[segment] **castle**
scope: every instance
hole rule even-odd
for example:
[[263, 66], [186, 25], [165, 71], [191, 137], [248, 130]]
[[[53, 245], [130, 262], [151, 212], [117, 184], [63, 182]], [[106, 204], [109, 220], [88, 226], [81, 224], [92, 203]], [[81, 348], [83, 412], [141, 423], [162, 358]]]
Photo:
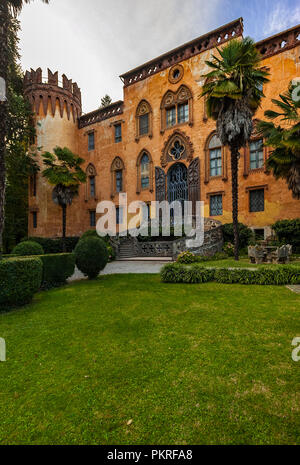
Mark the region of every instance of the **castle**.
[[[124, 86], [124, 100], [86, 114], [82, 114], [80, 88], [63, 74], [61, 84], [57, 74], [48, 70], [48, 79], [44, 79], [40, 68], [26, 73], [24, 84], [25, 94], [31, 103], [35, 115], [37, 136], [36, 145], [44, 151], [52, 151], [55, 146], [67, 147], [85, 159], [83, 167], [87, 174], [87, 183], [80, 186], [80, 194], [68, 209], [67, 236], [79, 236], [86, 230], [94, 228], [97, 220], [96, 207], [100, 200], [112, 200], [118, 208], [119, 192], [127, 192], [129, 202], [136, 200], [144, 201], [149, 207], [146, 215], [151, 215], [150, 204], [152, 200], [179, 199], [201, 200], [205, 202], [205, 216], [225, 223], [232, 222], [230, 156], [228, 149], [222, 146], [215, 132], [215, 122], [207, 118], [204, 99], [199, 98], [204, 81], [201, 76], [209, 70], [205, 61], [210, 59], [216, 47], [233, 38], [241, 37], [243, 33], [243, 22], [240, 18], [156, 58], [120, 76]], [[270, 234], [270, 225], [280, 219], [292, 219], [300, 216], [300, 200], [294, 200], [284, 180], [276, 181], [272, 174], [266, 171], [264, 163], [270, 150], [263, 146], [263, 141], [254, 134], [251, 143], [241, 151], [239, 166], [239, 220], [266, 237]], [[265, 99], [254, 118], [263, 119], [265, 110], [273, 107], [271, 100], [287, 89], [290, 81], [300, 75], [300, 25], [255, 44], [262, 55], [262, 66], [268, 67], [271, 81], [264, 86]], [[52, 202], [52, 189], [39, 172], [31, 179], [29, 197], [29, 236], [57, 237], [61, 235], [61, 216], [59, 207]], [[121, 213], [117, 207], [117, 215], [120, 219]]]

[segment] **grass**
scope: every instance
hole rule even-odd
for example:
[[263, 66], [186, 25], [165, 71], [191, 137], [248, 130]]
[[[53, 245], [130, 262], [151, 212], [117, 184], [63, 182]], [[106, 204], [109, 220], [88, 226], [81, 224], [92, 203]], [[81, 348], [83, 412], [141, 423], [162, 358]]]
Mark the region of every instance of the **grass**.
[[192, 286], [162, 284], [158, 275], [116, 275], [102, 277], [95, 281], [81, 281], [63, 288], [37, 294], [32, 304], [0, 316], [0, 336], [7, 340], [7, 361], [0, 364], [0, 444], [300, 444], [300, 416], [299, 365], [291, 360], [291, 340], [300, 334], [300, 297], [283, 287], [224, 285], [213, 283]]
[[[260, 265], [258, 264], [251, 264], [249, 258], [240, 258], [239, 261], [235, 261], [234, 258], [227, 258], [229, 259], [219, 260], [211, 260], [200, 262], [200, 265], [211, 267], [226, 268], [226, 267], [233, 268], [239, 267], [246, 268], [256, 268], [260, 266], [264, 266], [273, 265], [271, 264], [264, 263]], [[296, 266], [300, 266], [300, 260], [298, 257], [297, 259], [293, 259], [289, 264]]]

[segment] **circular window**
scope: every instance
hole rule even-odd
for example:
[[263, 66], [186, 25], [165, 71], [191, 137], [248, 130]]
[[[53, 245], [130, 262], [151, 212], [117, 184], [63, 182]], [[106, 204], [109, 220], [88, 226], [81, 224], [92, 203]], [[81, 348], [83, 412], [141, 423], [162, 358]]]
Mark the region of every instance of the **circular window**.
[[184, 73], [184, 69], [182, 65], [176, 65], [172, 67], [169, 72], [169, 81], [174, 84], [178, 82], [182, 79]]

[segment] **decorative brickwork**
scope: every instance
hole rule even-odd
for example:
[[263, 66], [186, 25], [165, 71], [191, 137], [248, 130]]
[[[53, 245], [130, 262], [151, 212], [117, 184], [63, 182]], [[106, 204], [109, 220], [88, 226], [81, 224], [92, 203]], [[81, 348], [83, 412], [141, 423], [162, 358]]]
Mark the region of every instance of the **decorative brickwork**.
[[101, 108], [92, 112], [82, 115], [79, 119], [79, 128], [83, 128], [89, 125], [100, 122], [107, 119], [117, 115], [119, 115], [123, 113], [123, 101], [118, 101], [104, 108]]
[[55, 116], [57, 104], [58, 101], [60, 115], [62, 118], [65, 110], [69, 119], [72, 112], [73, 121], [75, 122], [80, 117], [82, 109], [81, 104], [81, 93], [78, 85], [70, 80], [64, 75], [62, 77], [62, 86], [59, 86], [58, 77], [58, 72], [53, 73], [48, 68], [48, 79], [43, 79], [42, 74], [42, 69], [38, 68], [36, 71], [32, 69], [25, 73], [24, 84], [24, 93], [30, 102], [35, 113], [39, 115], [42, 107], [43, 112], [45, 116], [48, 114], [49, 106], [50, 105], [52, 116]]
[[264, 58], [270, 57], [277, 54], [293, 48], [300, 44], [300, 25], [297, 26], [256, 43], [256, 45], [262, 56]]

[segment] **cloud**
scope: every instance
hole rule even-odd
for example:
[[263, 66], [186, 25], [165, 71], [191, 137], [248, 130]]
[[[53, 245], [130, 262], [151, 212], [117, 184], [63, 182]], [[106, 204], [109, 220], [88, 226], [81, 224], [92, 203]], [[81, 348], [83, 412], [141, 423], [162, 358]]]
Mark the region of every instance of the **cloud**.
[[36, 2], [24, 7], [21, 17], [22, 29], [21, 40], [22, 64], [24, 69], [42, 67], [45, 75], [47, 67], [65, 74], [78, 83], [82, 90], [84, 111], [96, 110], [102, 96], [107, 93], [115, 100], [122, 99], [122, 83], [117, 76], [169, 50], [209, 31], [223, 24], [221, 0], [140, 0], [51, 0], [49, 6]]
[[266, 35], [270, 35], [275, 34], [291, 27], [300, 23], [300, 5], [297, 5], [277, 3], [278, 4], [273, 4], [273, 8], [271, 8], [268, 16], [265, 22], [265, 29]]

